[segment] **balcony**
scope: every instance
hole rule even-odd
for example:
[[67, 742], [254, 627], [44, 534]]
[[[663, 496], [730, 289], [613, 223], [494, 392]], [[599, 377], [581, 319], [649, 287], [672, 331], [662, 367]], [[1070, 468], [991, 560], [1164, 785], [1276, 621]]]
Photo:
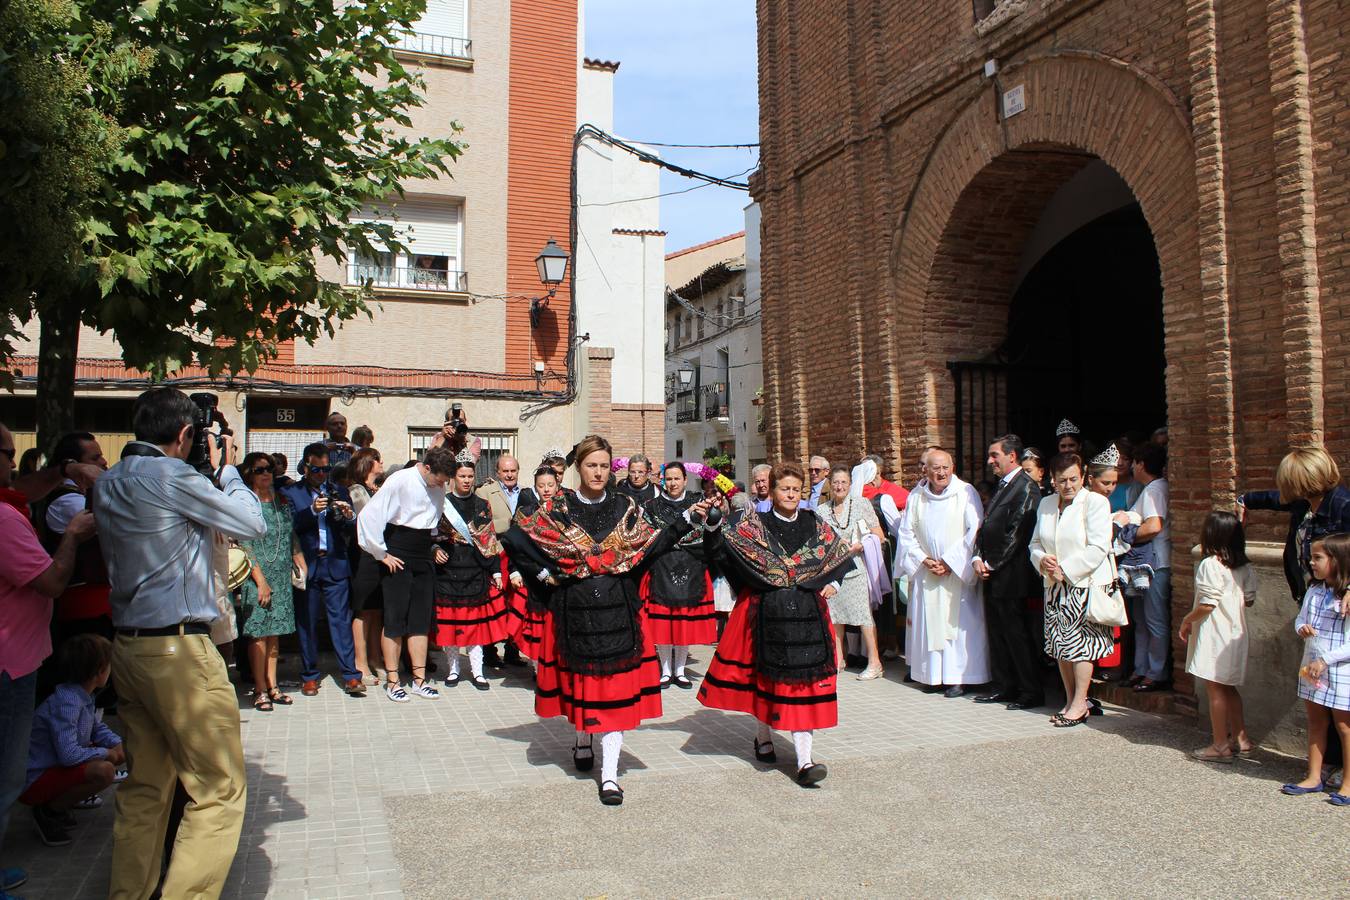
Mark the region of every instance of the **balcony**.
[[447, 268], [420, 266], [407, 267], [372, 264], [353, 264], [348, 266], [348, 283], [353, 284], [367, 284], [377, 291], [437, 294], [463, 294], [468, 292], [467, 273]]
[[472, 63], [472, 40], [462, 37], [455, 37], [412, 31], [407, 31], [402, 33], [394, 45], [396, 50], [423, 58], [447, 61], [449, 64]]
[[677, 395], [675, 399], [675, 419], [677, 423], [687, 423], [699, 421], [699, 392], [685, 392]]
[[726, 419], [729, 415], [729, 395], [728, 386], [725, 382], [706, 385], [701, 389], [702, 393], [703, 419], [708, 420]]

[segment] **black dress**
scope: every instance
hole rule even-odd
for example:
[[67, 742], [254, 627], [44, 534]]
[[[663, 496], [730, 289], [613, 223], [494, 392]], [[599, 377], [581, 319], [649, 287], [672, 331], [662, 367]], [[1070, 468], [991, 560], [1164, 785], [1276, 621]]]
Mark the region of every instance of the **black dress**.
[[[704, 541], [701, 530], [693, 530], [668, 551], [653, 561], [640, 586], [653, 644], [681, 646], [717, 644], [717, 621], [713, 600], [712, 577], [708, 562], [709, 545]], [[688, 491], [677, 501], [664, 494], [646, 504], [644, 514], [653, 527], [662, 528], [682, 519], [688, 509], [703, 498], [700, 493]]]
[[506, 582], [502, 551], [492, 526], [491, 511], [487, 501], [473, 494], [463, 498], [451, 492], [445, 499], [458, 513], [469, 532], [469, 540], [463, 536], [444, 513], [440, 519], [436, 545], [447, 554], [448, 560], [435, 566], [435, 642], [440, 647], [464, 647], [492, 644], [507, 637], [510, 625], [504, 588], [493, 585], [493, 574]]

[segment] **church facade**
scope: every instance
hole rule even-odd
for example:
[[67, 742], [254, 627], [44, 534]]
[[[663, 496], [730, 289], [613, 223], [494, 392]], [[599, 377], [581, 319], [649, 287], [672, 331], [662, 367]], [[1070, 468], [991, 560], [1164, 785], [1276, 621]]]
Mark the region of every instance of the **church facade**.
[[[1350, 227], [1350, 171], [1343, 163], [1350, 109], [1344, 4], [1331, 0], [943, 0], [920, 4], [897, 0], [801, 0], [790, 5], [759, 0], [762, 167], [751, 188], [762, 209], [764, 377], [769, 456], [851, 458], [878, 451], [901, 481], [913, 482], [918, 455], [930, 443], [953, 447], [962, 477], [981, 478], [987, 441], [1009, 429], [1048, 450], [1061, 417], [1075, 420], [1099, 447], [1120, 435], [1169, 426], [1175, 623], [1192, 604], [1193, 547], [1210, 508], [1231, 508], [1236, 491], [1272, 485], [1274, 466], [1290, 446], [1323, 441], [1342, 464], [1350, 464], [1350, 427], [1340, 346], [1350, 331], [1346, 234]], [[1254, 716], [1296, 743], [1292, 680], [1299, 650], [1288, 626], [1295, 609], [1278, 571], [1286, 520], [1252, 518], [1263, 586], [1249, 671], [1274, 672]], [[1194, 711], [1193, 687], [1183, 671], [1184, 647], [1174, 643], [1177, 706]]]

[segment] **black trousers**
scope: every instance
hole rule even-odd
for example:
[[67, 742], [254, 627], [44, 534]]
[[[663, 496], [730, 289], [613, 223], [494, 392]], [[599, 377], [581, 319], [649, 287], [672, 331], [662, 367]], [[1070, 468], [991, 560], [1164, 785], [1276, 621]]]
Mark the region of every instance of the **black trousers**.
[[985, 609], [989, 638], [994, 689], [1018, 698], [1041, 698], [1044, 692], [1038, 660], [1038, 637], [1026, 608], [1026, 599], [1021, 597], [1013, 599], [991, 597], [986, 586]]

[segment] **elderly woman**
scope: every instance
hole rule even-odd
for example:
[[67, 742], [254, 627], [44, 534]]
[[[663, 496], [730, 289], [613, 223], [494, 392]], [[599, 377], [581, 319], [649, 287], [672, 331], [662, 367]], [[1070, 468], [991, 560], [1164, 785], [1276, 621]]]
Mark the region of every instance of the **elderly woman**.
[[[871, 610], [867, 572], [861, 555], [854, 560], [855, 566], [841, 578], [839, 590], [827, 602], [834, 631], [837, 665], [842, 666], [845, 659], [844, 630], [847, 625], [860, 627], [869, 663], [857, 680], [870, 680], [880, 677], [883, 671], [878, 649], [876, 630]], [[816, 514], [832, 528], [838, 536], [848, 543], [860, 542], [863, 534], [872, 533], [880, 543], [885, 539], [871, 503], [860, 496], [851, 496], [852, 479], [848, 467], [834, 466], [830, 474], [829, 497], [818, 504]]]
[[1106, 498], [1085, 488], [1083, 459], [1075, 454], [1059, 454], [1052, 459], [1049, 467], [1057, 495], [1044, 498], [1038, 508], [1036, 527], [1029, 548], [1031, 560], [1044, 579], [1045, 651], [1057, 661], [1066, 692], [1065, 707], [1050, 719], [1054, 727], [1070, 727], [1084, 723], [1092, 710], [1087, 696], [1094, 662], [1113, 651], [1111, 628], [1087, 620], [1089, 592], [1094, 585], [1107, 590], [1115, 590], [1111, 561], [1112, 533], [1109, 503]]
[[291, 698], [279, 690], [276, 675], [279, 637], [296, 631], [291, 575], [293, 565], [302, 571], [305, 567], [304, 557], [293, 534], [292, 509], [288, 500], [273, 489], [274, 463], [268, 454], [256, 452], [247, 455], [240, 468], [244, 482], [258, 497], [268, 531], [256, 540], [241, 542], [252, 564], [250, 576], [240, 587], [240, 617], [243, 635], [251, 639], [248, 646], [250, 664], [255, 684], [253, 707], [262, 712], [273, 711], [274, 704], [291, 705]]

